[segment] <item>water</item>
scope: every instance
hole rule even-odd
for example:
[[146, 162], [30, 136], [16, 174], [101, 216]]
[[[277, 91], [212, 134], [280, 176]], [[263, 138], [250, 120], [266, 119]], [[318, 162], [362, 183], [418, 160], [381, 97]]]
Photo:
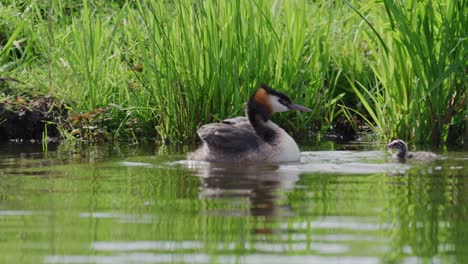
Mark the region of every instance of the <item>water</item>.
[[0, 144], [0, 263], [293, 263], [464, 263], [468, 257], [468, 152], [441, 152], [441, 158], [432, 162], [413, 162], [402, 164], [394, 161], [379, 147], [357, 147], [330, 144], [319, 148], [304, 148], [301, 164], [250, 166], [232, 166], [186, 161], [183, 156], [187, 149], [177, 150], [152, 146], [132, 146], [112, 145], [89, 147], [79, 147], [67, 145], [49, 146], [48, 153], [43, 153], [41, 145], [25, 144]]

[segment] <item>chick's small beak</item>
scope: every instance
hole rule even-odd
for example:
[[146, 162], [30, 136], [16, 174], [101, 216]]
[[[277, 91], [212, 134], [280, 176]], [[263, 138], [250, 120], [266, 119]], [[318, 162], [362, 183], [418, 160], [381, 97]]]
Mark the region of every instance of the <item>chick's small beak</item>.
[[295, 110], [303, 112], [311, 112], [312, 110], [306, 107], [296, 104], [289, 104], [288, 107], [289, 109], [294, 110]]

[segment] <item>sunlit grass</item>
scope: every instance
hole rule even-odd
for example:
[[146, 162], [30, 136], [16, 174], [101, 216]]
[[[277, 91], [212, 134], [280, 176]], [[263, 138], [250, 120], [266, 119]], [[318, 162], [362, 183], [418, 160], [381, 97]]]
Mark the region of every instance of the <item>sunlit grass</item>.
[[20, 93], [32, 90], [44, 94], [50, 94], [67, 104], [70, 116], [89, 113], [106, 107], [106, 119], [102, 124], [113, 138], [131, 139], [154, 138], [163, 142], [193, 142], [196, 138], [196, 128], [201, 124], [243, 114], [244, 103], [260, 83], [266, 83], [290, 95], [293, 100], [315, 110], [310, 114], [284, 113], [274, 119], [292, 133], [305, 135], [309, 131], [325, 131], [344, 113], [351, 119], [363, 119], [382, 140], [397, 137], [438, 145], [452, 136], [459, 137], [466, 124], [466, 32], [463, 28], [467, 21], [461, 10], [466, 10], [466, 1], [443, 1], [439, 3], [407, 1], [405, 6], [398, 2], [352, 2], [348, 5], [340, 2], [293, 0], [177, 1], [173, 3], [158, 1], [115, 2], [104, 4], [99, 1], [79, 2], [60, 0], [46, 2], [26, 1], [6, 1], [0, 5], [2, 15], [0, 21], [0, 76], [10, 76], [22, 81], [21, 85], [3, 85]]

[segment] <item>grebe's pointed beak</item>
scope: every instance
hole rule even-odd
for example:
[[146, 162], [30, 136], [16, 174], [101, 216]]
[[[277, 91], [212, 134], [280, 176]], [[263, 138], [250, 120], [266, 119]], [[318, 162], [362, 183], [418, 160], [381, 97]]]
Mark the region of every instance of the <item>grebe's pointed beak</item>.
[[294, 110], [304, 112], [309, 112], [313, 111], [309, 108], [296, 104], [290, 104], [287, 106], [290, 110]]

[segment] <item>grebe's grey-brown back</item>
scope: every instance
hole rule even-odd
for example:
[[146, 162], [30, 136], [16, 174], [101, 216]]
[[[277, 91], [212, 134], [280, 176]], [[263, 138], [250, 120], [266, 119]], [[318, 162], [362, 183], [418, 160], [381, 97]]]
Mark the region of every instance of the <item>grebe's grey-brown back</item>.
[[306, 112], [310, 112], [311, 109], [293, 103], [289, 97], [282, 93], [277, 91], [266, 85], [262, 85], [253, 93], [246, 106], [246, 117], [237, 117], [224, 120], [219, 123], [214, 123], [205, 125], [199, 128], [197, 132], [203, 143], [199, 149], [188, 155], [188, 159], [193, 160], [198, 160], [222, 162], [295, 162], [300, 161], [300, 151], [295, 141], [281, 128], [271, 121], [271, 117], [273, 113], [294, 110]]
[[422, 159], [430, 160], [434, 159], [438, 156], [435, 153], [429, 152], [420, 151], [416, 152], [408, 152], [408, 148], [406, 143], [402, 140], [398, 139], [391, 142], [386, 146], [388, 150], [396, 150], [396, 151], [393, 155], [403, 162], [407, 160], [408, 159], [413, 159], [424, 160]]

